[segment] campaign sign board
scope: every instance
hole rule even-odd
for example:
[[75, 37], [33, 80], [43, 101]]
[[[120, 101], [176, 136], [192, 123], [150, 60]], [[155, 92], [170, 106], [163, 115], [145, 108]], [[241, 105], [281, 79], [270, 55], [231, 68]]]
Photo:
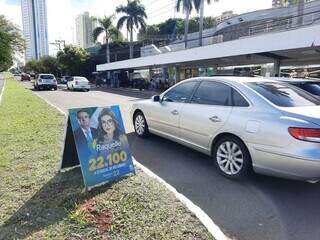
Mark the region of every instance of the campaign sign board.
[[[130, 149], [123, 123], [119, 106], [112, 106], [108, 107], [97, 107], [87, 108], [69, 109], [69, 117], [68, 121], [72, 128], [69, 127], [69, 133], [71, 130], [76, 148], [77, 156], [69, 166], [80, 162], [80, 165], [84, 181], [87, 188], [117, 179], [129, 173], [134, 173], [134, 168]], [[62, 169], [64, 164], [68, 166], [68, 162], [62, 163]], [[66, 143], [68, 138], [68, 128], [67, 131]]]

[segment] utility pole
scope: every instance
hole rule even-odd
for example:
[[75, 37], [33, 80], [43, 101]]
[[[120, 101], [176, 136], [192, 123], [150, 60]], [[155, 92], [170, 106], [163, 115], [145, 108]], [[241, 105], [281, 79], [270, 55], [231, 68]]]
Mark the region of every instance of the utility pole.
[[65, 40], [54, 40], [56, 41], [49, 44], [55, 45], [58, 49], [60, 52], [63, 48], [64, 50], [65, 44]]

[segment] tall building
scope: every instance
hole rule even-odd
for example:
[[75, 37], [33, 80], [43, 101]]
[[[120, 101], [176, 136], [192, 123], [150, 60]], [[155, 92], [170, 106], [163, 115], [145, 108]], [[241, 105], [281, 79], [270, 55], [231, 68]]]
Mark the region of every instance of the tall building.
[[216, 17], [217, 24], [218, 23], [219, 23], [225, 20], [233, 17], [237, 15], [235, 14], [234, 14], [232, 10], [228, 10], [230, 11], [226, 11], [221, 14], [221, 15]]
[[[295, 4], [297, 4], [298, 1], [292, 0], [286, 0], [288, 1], [280, 0], [272, 0], [272, 8], [285, 7]], [[307, 3], [315, 0], [304, 0], [305, 3]]]
[[89, 13], [90, 12], [84, 12], [84, 13], [77, 16], [76, 21], [76, 37], [77, 45], [84, 48], [88, 48], [94, 46], [93, 35], [93, 30], [95, 27], [95, 22], [90, 18]]
[[46, 0], [21, 0], [22, 19], [23, 25], [23, 33], [26, 43], [26, 48], [25, 57], [26, 61], [33, 59], [38, 59], [43, 56], [47, 56], [49, 53], [48, 38], [47, 15]]

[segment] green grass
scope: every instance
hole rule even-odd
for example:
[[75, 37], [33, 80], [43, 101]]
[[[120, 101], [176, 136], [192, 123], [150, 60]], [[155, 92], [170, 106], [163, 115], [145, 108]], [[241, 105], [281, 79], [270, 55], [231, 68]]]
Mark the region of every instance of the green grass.
[[115, 183], [105, 185], [90, 192], [84, 192], [81, 173], [78, 168], [65, 173], [58, 173], [57, 169], [60, 159], [60, 153], [65, 117], [58, 112], [21, 85], [7, 76], [6, 86], [2, 102], [0, 106], [0, 228], [0, 239], [131, 239], [212, 239], [212, 237], [195, 216], [186, 209], [182, 203], [175, 199], [174, 195], [155, 180], [146, 176], [142, 171], [138, 169], [136, 175], [125, 178]]

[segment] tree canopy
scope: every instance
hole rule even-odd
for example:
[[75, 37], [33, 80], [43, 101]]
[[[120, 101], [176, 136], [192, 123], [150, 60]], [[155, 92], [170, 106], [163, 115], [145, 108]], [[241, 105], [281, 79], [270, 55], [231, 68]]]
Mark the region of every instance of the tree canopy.
[[88, 53], [85, 49], [70, 45], [66, 45], [65, 48], [57, 53], [57, 60], [60, 68], [63, 74], [74, 75], [84, 74], [84, 67], [89, 58], [89, 54]]
[[11, 22], [6, 19], [3, 15], [0, 15], [0, 71], [4, 71], [11, 67], [13, 65], [14, 55], [19, 53], [23, 53], [25, 46], [23, 38], [22, 38], [20, 29]]
[[[180, 18], [171, 18], [161, 23], [152, 25], [148, 25], [145, 30], [141, 29], [140, 30], [138, 34], [138, 38], [139, 40], [150, 39], [171, 39], [183, 34], [184, 32], [184, 24], [185, 20]], [[189, 33], [196, 32], [200, 31], [199, 30], [199, 17], [195, 17], [190, 19], [189, 26]], [[215, 18], [211, 17], [205, 17], [204, 20], [204, 29], [207, 29], [212, 27], [216, 25], [216, 21]]]

